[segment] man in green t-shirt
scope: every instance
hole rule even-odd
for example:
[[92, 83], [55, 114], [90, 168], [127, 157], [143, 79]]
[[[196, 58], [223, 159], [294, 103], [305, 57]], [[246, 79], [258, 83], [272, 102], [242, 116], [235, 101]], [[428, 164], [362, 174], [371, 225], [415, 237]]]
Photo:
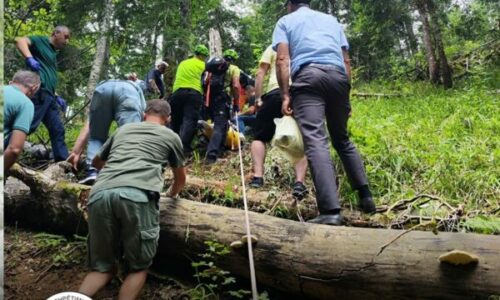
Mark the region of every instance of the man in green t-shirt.
[[41, 87], [38, 92], [31, 99], [34, 105], [35, 110], [33, 120], [30, 129], [30, 133], [34, 132], [42, 121], [48, 130], [51, 141], [54, 158], [55, 161], [64, 161], [68, 156], [68, 151], [65, 142], [65, 131], [64, 126], [61, 120], [59, 109], [66, 110], [66, 103], [60, 96], [56, 96], [55, 92], [57, 85], [57, 50], [64, 48], [70, 38], [70, 30], [65, 26], [57, 26], [50, 37], [44, 36], [34, 36], [20, 37], [16, 38], [16, 46], [25, 58], [27, 67], [40, 75], [41, 83]]
[[170, 105], [165, 101], [157, 99], [149, 101], [144, 116], [144, 122], [127, 124], [119, 128], [113, 136], [108, 139], [93, 160], [93, 166], [101, 170], [94, 185], [91, 190], [88, 205], [89, 218], [88, 223], [89, 232], [88, 241], [88, 262], [92, 271], [85, 278], [78, 291], [92, 297], [113, 278], [117, 262], [123, 258], [129, 271], [119, 291], [118, 299], [137, 299], [147, 278], [147, 271], [156, 253], [159, 236], [159, 193], [163, 186], [163, 170], [168, 164], [173, 170], [174, 182], [167, 192], [167, 197], [176, 197], [185, 184], [186, 176], [181, 142], [177, 134], [165, 126], [170, 121]]
[[203, 102], [203, 92], [201, 82], [201, 77], [205, 67], [205, 60], [209, 54], [208, 48], [203, 45], [197, 45], [194, 49], [194, 56], [182, 61], [177, 68], [175, 80], [173, 87], [173, 93], [169, 100], [172, 107], [172, 118], [171, 127], [174, 132], [178, 133], [183, 144], [185, 154], [188, 155], [192, 152], [191, 143], [194, 137], [197, 127], [197, 123], [200, 118], [201, 109]]
[[32, 102], [28, 97], [34, 95], [38, 90], [40, 86], [40, 78], [36, 73], [29, 71], [19, 71], [15, 73], [11, 83], [3, 88], [4, 106], [4, 174], [9, 170], [23, 150], [26, 137], [28, 135], [34, 112], [34, 108]]
[[227, 134], [230, 117], [231, 105], [231, 95], [232, 97], [232, 109], [233, 113], [239, 112], [239, 103], [240, 85], [239, 81], [240, 77], [240, 68], [234, 64], [238, 57], [238, 53], [233, 49], [226, 49], [223, 54], [224, 60], [230, 64], [225, 74], [224, 81], [224, 86], [225, 90], [216, 93], [212, 92], [210, 96], [208, 108], [207, 107], [208, 114], [213, 121], [214, 125], [214, 130], [207, 147], [205, 162], [208, 165], [215, 163], [218, 157], [222, 154]]

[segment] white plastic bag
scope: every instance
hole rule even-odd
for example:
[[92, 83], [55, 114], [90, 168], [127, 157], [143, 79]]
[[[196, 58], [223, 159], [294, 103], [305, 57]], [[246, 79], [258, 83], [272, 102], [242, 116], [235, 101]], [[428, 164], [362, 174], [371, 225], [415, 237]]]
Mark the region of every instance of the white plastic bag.
[[281, 118], [275, 118], [274, 121], [276, 125], [276, 129], [275, 134], [272, 141], [272, 145], [282, 151], [289, 160], [294, 164], [304, 156], [304, 148], [302, 136], [298, 127], [297, 123], [293, 117], [289, 116], [285, 116]]

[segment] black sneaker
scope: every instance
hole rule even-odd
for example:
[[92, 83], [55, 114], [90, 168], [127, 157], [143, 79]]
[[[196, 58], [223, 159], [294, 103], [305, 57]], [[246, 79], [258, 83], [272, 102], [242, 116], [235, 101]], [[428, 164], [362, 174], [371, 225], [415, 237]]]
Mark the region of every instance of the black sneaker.
[[97, 172], [92, 170], [93, 171], [88, 171], [86, 178], [83, 179], [79, 181], [79, 184], [88, 185], [92, 185], [95, 183], [97, 176]]
[[264, 183], [263, 178], [261, 177], [256, 177], [254, 176], [251, 181], [249, 185], [253, 188], [262, 188]]
[[293, 188], [293, 192], [292, 194], [297, 200], [301, 200], [304, 199], [307, 195], [309, 191], [308, 190], [302, 182], [298, 181], [294, 184]]

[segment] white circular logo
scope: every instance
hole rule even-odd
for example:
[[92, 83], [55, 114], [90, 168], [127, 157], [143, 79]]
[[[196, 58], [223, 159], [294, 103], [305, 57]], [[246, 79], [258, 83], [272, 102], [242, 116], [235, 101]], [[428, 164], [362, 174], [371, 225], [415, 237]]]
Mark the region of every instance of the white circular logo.
[[63, 293], [59, 293], [48, 298], [47, 300], [92, 300], [91, 298], [83, 294], [78, 293], [74, 292], [61, 292]]

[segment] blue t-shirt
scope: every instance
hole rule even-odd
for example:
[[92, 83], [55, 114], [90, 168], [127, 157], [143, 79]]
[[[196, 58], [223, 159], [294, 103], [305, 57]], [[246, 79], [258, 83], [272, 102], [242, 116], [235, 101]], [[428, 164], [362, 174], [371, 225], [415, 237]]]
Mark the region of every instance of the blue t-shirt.
[[312, 10], [307, 7], [301, 7], [297, 10], [279, 19], [274, 30], [273, 35], [272, 47], [276, 51], [279, 43], [285, 43], [289, 45], [291, 61], [291, 76], [299, 70], [302, 65], [312, 63], [338, 66], [345, 70], [342, 48], [348, 49], [349, 46], [342, 27], [335, 17], [327, 14]]
[[11, 85], [4, 86], [3, 92], [4, 100], [4, 136], [8, 137], [13, 130], [20, 130], [27, 134], [29, 133], [31, 123], [33, 119], [34, 111], [34, 106], [30, 99], [16, 87]]

